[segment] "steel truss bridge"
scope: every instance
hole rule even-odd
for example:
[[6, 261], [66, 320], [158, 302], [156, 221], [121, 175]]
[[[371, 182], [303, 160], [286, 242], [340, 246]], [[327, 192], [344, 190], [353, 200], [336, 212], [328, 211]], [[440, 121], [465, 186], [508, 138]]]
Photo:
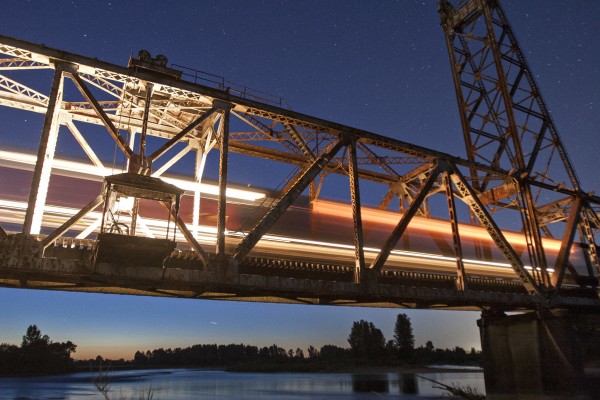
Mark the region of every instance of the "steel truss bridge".
[[[457, 5], [441, 0], [438, 9], [446, 39], [468, 158], [463, 158], [292, 111], [279, 99], [199, 72], [166, 67], [164, 59], [143, 53], [124, 67], [0, 35], [0, 105], [43, 115], [43, 125], [37, 155], [30, 156], [28, 197], [19, 203], [14, 196], [1, 199], [0, 282], [2, 286], [160, 296], [319, 304], [498, 310], [563, 308], [599, 311], [598, 280], [600, 269], [597, 246], [600, 198], [583, 190], [517, 40], [500, 5], [495, 0], [471, 0]], [[191, 202], [188, 216], [165, 211], [178, 227], [178, 247], [158, 266], [130, 256], [99, 262], [96, 234], [108, 197], [98, 191], [69, 213], [51, 202], [57, 175], [82, 180], [80, 173], [102, 177], [114, 172], [101, 158], [107, 142], [125, 156], [124, 169], [133, 175], [172, 178], [168, 171], [180, 164], [190, 172], [184, 186]], [[276, 233], [281, 226], [299, 201], [314, 205], [309, 218], [319, 219], [315, 212], [323, 188], [344, 183], [350, 201], [337, 207], [326, 224], [345, 219], [350, 240], [342, 251], [327, 244], [303, 239], [294, 245]], [[443, 255], [445, 268], [437, 267], [436, 256], [417, 256], [405, 264], [399, 254], [410, 249], [402, 246], [416, 221], [438, 221], [441, 215], [448, 227], [449, 254]], [[164, 226], [135, 205], [125, 213], [133, 235], [155, 237]], [[72, 136], [89, 159], [83, 165], [56, 158], [59, 132]], [[395, 220], [382, 241], [370, 244], [364, 215], [380, 212]], [[273, 175], [277, 191], [255, 191], [229, 184], [228, 179], [241, 173], [253, 185]], [[228, 218], [233, 210], [242, 207], [253, 210], [250, 222], [234, 228]], [[8, 174], [16, 165], [4, 151], [0, 186], [8, 187]], [[376, 210], [360, 205], [366, 192], [380, 196]], [[486, 244], [473, 246], [464, 231], [478, 229]], [[218, 170], [218, 182], [211, 184], [203, 176], [205, 170]], [[209, 203], [215, 218], [205, 219], [200, 210]], [[2, 137], [14, 134], [3, 127]], [[499, 274], [498, 264], [507, 267]]]

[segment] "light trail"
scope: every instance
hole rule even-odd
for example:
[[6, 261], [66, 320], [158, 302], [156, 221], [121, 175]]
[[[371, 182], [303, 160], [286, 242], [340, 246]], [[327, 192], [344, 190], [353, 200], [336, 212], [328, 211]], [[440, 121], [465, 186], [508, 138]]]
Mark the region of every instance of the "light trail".
[[[122, 172], [123, 171], [113, 169], [75, 161], [55, 158], [52, 165], [53, 170], [58, 170], [66, 176], [83, 179], [99, 178], [99, 182], [103, 177]], [[23, 169], [23, 166], [30, 167], [25, 169], [30, 170], [36, 163], [37, 156], [30, 154], [4, 150], [0, 150], [0, 166]], [[187, 180], [160, 176], [164, 181], [174, 185], [184, 190], [192, 192], [198, 190], [203, 194], [218, 196], [219, 192], [218, 185], [205, 183], [198, 183], [191, 180]], [[265, 198], [266, 194], [256, 191], [228, 187], [226, 191], [226, 196], [231, 199], [251, 201], [256, 201]]]
[[[449, 221], [430, 217], [427, 218], [416, 216], [411, 219], [410, 225], [410, 229], [428, 232], [436, 232], [451, 238], [452, 233], [451, 226]], [[382, 226], [395, 227], [402, 215], [401, 213], [364, 207], [362, 207], [361, 212], [362, 222], [372, 222]], [[347, 218], [352, 215], [351, 205], [327, 200], [316, 199], [312, 203], [312, 208], [315, 213], [341, 218]], [[475, 239], [489, 243], [493, 243], [492, 239], [483, 227], [460, 223], [459, 230], [461, 238]], [[526, 248], [527, 243], [524, 235], [518, 232], [503, 230], [502, 232], [504, 236], [513, 246]], [[558, 252], [561, 246], [561, 241], [556, 239], [544, 238], [543, 243], [545, 249]]]
[[[299, 256], [316, 255], [324, 262], [350, 261], [354, 255], [354, 246], [338, 243], [273, 235], [264, 235], [257, 245], [256, 253], [274, 256]], [[397, 250], [393, 250], [386, 268], [391, 267], [406, 267], [421, 270], [452, 273], [456, 270], [455, 258], [434, 254]], [[477, 260], [463, 259], [466, 268], [473, 273], [508, 278], [516, 278], [510, 264]], [[27, 207], [27, 202], [0, 199], [0, 220], [15, 223], [21, 222]], [[44, 212], [44, 227], [56, 228], [68, 218], [76, 214], [80, 210], [72, 208], [50, 205], [46, 205]], [[198, 239], [201, 244], [208, 245], [215, 245], [217, 231], [216, 227], [200, 225]], [[159, 236], [164, 236], [167, 228], [167, 221], [153, 218], [142, 218], [149, 230]], [[75, 230], [84, 230], [101, 217], [101, 212], [92, 211], [84, 219], [74, 226]], [[372, 260], [379, 253], [380, 249], [369, 247], [364, 247], [366, 260]], [[242, 232], [226, 231], [226, 235], [229, 239], [240, 240], [246, 235]], [[176, 240], [180, 243], [185, 243], [185, 237], [178, 231]], [[130, 216], [119, 216], [123, 222], [130, 222]], [[432, 261], [438, 262], [433, 265]]]
[[[323, 259], [329, 257], [333, 262], [340, 261], [347, 263], [353, 260], [354, 246], [347, 244], [274, 235], [264, 235], [253, 254], [261, 253], [268, 257], [270, 251], [279, 251], [282, 256], [289, 255], [289, 250], [294, 250], [296, 256], [307, 260], [309, 255]], [[450, 273], [456, 273], [456, 259], [442, 254], [395, 249], [391, 251], [390, 259], [386, 266], [404, 267], [409, 266], [423, 270], [435, 270], [440, 268]], [[111, 175], [115, 170], [86, 163], [56, 158], [53, 162], [53, 173], [77, 179], [89, 180], [101, 182], [104, 176]], [[503, 277], [516, 277], [512, 268], [508, 263], [467, 258], [462, 259], [468, 271], [491, 275], [497, 274]], [[447, 221], [430, 218], [413, 217], [409, 228], [446, 238], [451, 234], [450, 225]], [[0, 150], [0, 167], [14, 168], [31, 171], [36, 161], [36, 155], [12, 151]], [[350, 205], [326, 200], [314, 200], [312, 204], [312, 212], [316, 215], [322, 215], [328, 217], [348, 219], [351, 214]], [[401, 217], [401, 213], [362, 207], [363, 222], [377, 224], [377, 226], [394, 226]], [[0, 200], [0, 214], [3, 221], [8, 223], [21, 224], [27, 207], [27, 202]], [[44, 226], [57, 227], [67, 218], [79, 211], [78, 209], [47, 204], [44, 209]], [[160, 178], [185, 190], [193, 192], [199, 188], [201, 193], [213, 196], [218, 196], [218, 185], [196, 182], [189, 180], [165, 177]], [[483, 228], [461, 223], [459, 230], [462, 237], [492, 244], [492, 240]], [[256, 191], [232, 188], [227, 188], [228, 199], [254, 202], [266, 197], [264, 193]], [[74, 228], [81, 230], [80, 239], [98, 230], [101, 213], [92, 212]], [[151, 237], [166, 230], [166, 221], [144, 217], [140, 223], [142, 232]], [[202, 244], [215, 245], [217, 228], [201, 224], [198, 228], [197, 238]], [[517, 232], [503, 231], [504, 235], [514, 246], [525, 246], [524, 236]], [[551, 252], [559, 252], [560, 240], [544, 239], [544, 247]], [[373, 260], [379, 252], [378, 248], [365, 246], [364, 250], [367, 263]], [[228, 239], [241, 240], [246, 234], [234, 231], [225, 231]], [[19, 216], [6, 214], [10, 210], [17, 212]], [[177, 240], [181, 242], [185, 241], [182, 235], [178, 234]], [[552, 273], [553, 269], [548, 267], [548, 272]], [[529, 270], [533, 269], [529, 266], [525, 266]]]

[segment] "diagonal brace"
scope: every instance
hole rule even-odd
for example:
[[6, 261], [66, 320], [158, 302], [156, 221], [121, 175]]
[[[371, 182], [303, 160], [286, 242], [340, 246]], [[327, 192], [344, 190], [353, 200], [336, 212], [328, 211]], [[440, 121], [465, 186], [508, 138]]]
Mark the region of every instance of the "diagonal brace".
[[477, 193], [472, 189], [460, 171], [453, 165], [452, 167], [453, 171], [451, 178], [454, 183], [457, 190], [461, 193], [463, 201], [468, 205], [470, 209], [490, 235], [492, 239], [501, 251], [519, 277], [523, 285], [528, 292], [537, 294], [543, 299], [541, 290], [531, 275], [528, 273], [519, 257], [502, 233], [500, 229], [492, 218], [479, 198]]
[[203, 250], [201, 246], [187, 227], [185, 223], [181, 218], [181, 217], [174, 212], [169, 205], [161, 201], [160, 203], [168, 211], [171, 216], [175, 221], [178, 227], [189, 244], [195, 250], [204, 266], [208, 266], [208, 257], [207, 253]]
[[123, 151], [129, 160], [134, 156], [134, 153], [118, 130], [112, 122], [107, 114], [102, 108], [85, 83], [78, 74], [76, 71], [69, 71], [68, 74], [72, 79], [76, 86], [89, 103], [90, 103], [117, 144], [122, 151]]
[[420, 190], [407, 211], [402, 217], [386, 241], [386, 242], [369, 268], [379, 272], [387, 260], [392, 250], [396, 245], [399, 240], [408, 226], [408, 225], [419, 209], [429, 193], [440, 172], [440, 167], [436, 163], [432, 172], [425, 183]]
[[104, 168], [104, 166], [89, 144], [85, 139], [79, 130], [75, 125], [72, 120], [68, 120], [64, 123], [72, 134], [83, 150], [93, 163], [96, 166], [102, 169]]
[[[589, 247], [589, 257], [592, 264], [596, 267], [597, 272], [600, 276], [600, 262], [598, 253], [598, 249], [590, 222], [593, 221], [598, 226], [600, 221], [598, 221], [598, 216], [595, 211], [591, 208], [589, 203], [584, 206], [584, 213], [582, 216], [580, 226], [582, 232], [588, 243]], [[593, 274], [593, 271], [590, 270], [590, 278]]]
[[193, 130], [198, 126], [209, 118], [217, 109], [213, 107], [199, 117], [164, 144], [160, 148], [153, 152], [150, 156], [151, 161], [154, 161], [160, 157], [187, 134]]
[[314, 161], [309, 168], [305, 171], [296, 179], [295, 183], [272, 209], [265, 215], [248, 235], [239, 243], [234, 252], [234, 259], [239, 262], [248, 254], [260, 239], [275, 223], [283, 214], [287, 209], [301, 194], [307, 187], [327, 165], [344, 144], [344, 141], [341, 137], [329, 150]]
[[89, 203], [59, 227], [55, 230], [43, 240], [42, 239], [41, 243], [44, 249], [50, 246], [72, 226], [101, 204], [103, 201], [103, 195], [99, 195]]
[[564, 234], [559, 252], [556, 260], [552, 277], [552, 284], [557, 290], [561, 287], [568, 259], [574, 239], [582, 210], [582, 203], [580, 198], [576, 197], [573, 201], [571, 211]]

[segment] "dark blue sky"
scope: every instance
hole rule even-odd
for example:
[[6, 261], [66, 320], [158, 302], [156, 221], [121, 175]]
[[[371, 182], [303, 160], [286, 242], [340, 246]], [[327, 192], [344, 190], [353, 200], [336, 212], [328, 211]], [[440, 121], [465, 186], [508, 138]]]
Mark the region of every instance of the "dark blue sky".
[[[0, 33], [126, 66], [129, 55], [143, 49], [166, 55], [171, 62], [222, 75], [230, 80], [286, 98], [295, 110], [458, 155], [465, 155], [445, 43], [433, 1], [164, 1], [4, 1]], [[0, 342], [18, 343], [28, 324], [35, 323], [52, 338], [79, 343], [78, 358], [99, 354], [114, 356], [107, 350], [114, 347], [123, 357], [131, 357], [135, 349], [182, 346], [200, 342], [241, 342], [263, 345], [277, 343], [288, 348], [330, 343], [344, 345], [353, 320], [371, 319], [390, 340], [397, 310], [291, 306], [24, 291], [4, 289], [0, 291]], [[600, 26], [600, 1], [550, 1], [502, 2], [586, 190], [600, 189], [597, 181], [600, 115], [600, 47], [597, 38]], [[479, 347], [475, 312], [406, 311], [413, 320], [418, 345], [432, 339], [435, 346]], [[7, 131], [0, 131], [0, 144]]]

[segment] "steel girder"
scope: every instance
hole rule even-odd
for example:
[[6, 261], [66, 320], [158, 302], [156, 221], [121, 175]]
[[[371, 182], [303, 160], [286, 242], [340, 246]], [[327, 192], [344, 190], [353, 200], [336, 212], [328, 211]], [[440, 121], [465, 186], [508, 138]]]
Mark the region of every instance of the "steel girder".
[[[581, 226], [580, 241], [591, 246], [588, 254], [596, 271], [592, 274], [597, 278], [600, 265], [594, 260], [596, 252], [595, 235], [585, 228], [589, 223], [588, 212], [575, 204], [588, 201], [589, 195], [581, 190], [580, 183], [530, 69], [502, 8], [497, 0], [471, 0], [454, 5], [449, 0], [440, 0], [438, 7], [449, 53], [468, 159], [509, 171], [518, 184], [492, 187], [487, 174], [471, 168], [472, 184], [481, 194], [480, 198], [493, 209], [513, 209], [519, 212], [527, 244], [527, 255], [538, 285], [548, 287], [561, 286], [560, 278], [568, 264], [568, 253], [576, 227]], [[557, 235], [564, 237], [560, 258], [554, 266], [554, 276], [551, 282], [542, 238]], [[569, 187], [573, 194], [565, 197], [553, 189], [557, 184], [561, 187]], [[556, 222], [567, 222], [566, 226], [549, 226]]]
[[[438, 5], [448, 47], [469, 158], [508, 170], [514, 169], [520, 173], [527, 172], [528, 176], [534, 176], [544, 182], [560, 182], [566, 178], [573, 189], [579, 189], [578, 179], [529, 67], [502, 9], [497, 0], [469, 0], [456, 10], [448, 0], [442, 0]], [[478, 186], [485, 187], [486, 181], [481, 181]], [[557, 155], [559, 163], [553, 165]]]
[[[368, 181], [388, 185], [389, 189], [382, 203], [386, 209], [394, 195], [399, 197], [405, 215], [370, 269], [381, 270], [389, 253], [415, 215], [428, 215], [427, 199], [438, 194], [444, 194], [452, 226], [456, 228], [457, 214], [452, 197], [460, 198], [480, 220], [505, 255], [529, 293], [541, 293], [540, 285], [547, 285], [547, 281], [534, 279], [523, 266], [523, 262], [502, 235], [502, 230], [494, 220], [494, 212], [501, 207], [501, 200], [519, 193], [528, 200], [532, 195], [522, 192], [524, 186], [553, 191], [564, 198], [580, 196], [578, 188], [555, 183], [531, 174], [515, 176], [511, 166], [476, 157], [467, 160], [406, 142], [324, 120], [256, 101], [250, 97], [236, 96], [220, 89], [188, 82], [151, 71], [130, 69], [6, 37], [0, 36], [0, 52], [11, 60], [10, 78], [0, 82], [0, 104], [45, 114], [48, 118], [59, 114], [58, 124], [67, 125], [72, 132], [77, 132], [74, 122], [105, 126], [117, 144], [130, 159], [135, 155], [123, 132], [141, 132], [162, 139], [164, 144], [149, 157], [154, 161], [176, 142], [184, 143], [195, 149], [208, 145], [206, 131], [218, 139], [213, 145], [221, 150], [217, 254], [240, 263], [295, 199], [323, 173], [348, 176], [353, 210], [357, 281], [364, 281], [364, 263], [359, 184]], [[230, 255], [225, 253], [225, 186], [227, 182], [228, 152], [298, 166], [301, 171], [275, 198], [279, 199]], [[37, 67], [65, 71], [86, 100], [52, 102], [56, 95], [44, 95], [30, 88], [25, 78], [21, 83], [15, 79], [31, 72], [32, 61]], [[594, 238], [596, 225], [582, 222], [578, 226], [590, 248], [590, 259], [597, 265]], [[459, 288], [465, 289], [466, 274], [461, 266], [460, 235], [457, 228], [454, 237]], [[206, 254], [182, 221], [177, 221], [191, 245], [206, 260]], [[587, 196], [584, 211], [600, 203], [599, 197]], [[539, 223], [540, 213], [528, 216], [528, 224]], [[348, 147], [348, 156], [337, 153], [344, 147]], [[508, 148], [496, 151], [499, 160]], [[454, 183], [456, 190], [449, 189], [450, 180]], [[465, 176], [460, 169], [470, 172]]]

